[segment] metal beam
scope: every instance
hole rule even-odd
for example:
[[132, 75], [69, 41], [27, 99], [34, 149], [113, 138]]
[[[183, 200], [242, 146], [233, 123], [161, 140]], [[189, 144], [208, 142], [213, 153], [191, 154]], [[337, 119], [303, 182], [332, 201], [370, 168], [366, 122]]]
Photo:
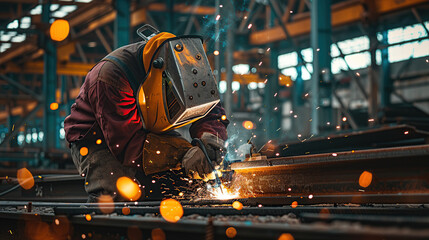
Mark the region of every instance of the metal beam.
[[[44, 61], [43, 90], [43, 95], [44, 99], [43, 103], [44, 109], [44, 117], [43, 121], [44, 131], [44, 136], [43, 147], [44, 151], [48, 151], [49, 149], [53, 149], [57, 147], [58, 143], [57, 139], [58, 135], [57, 127], [57, 112], [50, 109], [50, 104], [56, 101], [55, 97], [57, 84], [57, 51], [56, 47], [53, 42], [48, 36], [43, 34], [42, 36], [44, 47], [45, 52], [43, 57]], [[51, 17], [50, 6], [49, 2], [42, 5], [42, 23], [48, 24]]]
[[311, 36], [311, 43], [313, 50], [313, 72], [311, 81], [311, 109], [312, 113], [311, 132], [312, 134], [317, 135], [323, 126], [324, 128], [328, 122], [332, 123], [333, 118], [332, 113], [332, 89], [331, 58], [330, 54], [331, 38], [331, 0], [321, 0], [319, 1], [312, 1], [311, 14], [311, 23], [312, 27]]
[[14, 80], [13, 79], [6, 76], [2, 74], [0, 74], [0, 78], [4, 79], [6, 81], [10, 84], [12, 85], [23, 92], [31, 96], [35, 99], [39, 101], [41, 100], [41, 96], [25, 86]]
[[43, 104], [39, 103], [33, 110], [26, 115], [21, 118], [18, 122], [14, 123], [14, 131], [9, 132], [5, 137], [3, 141], [0, 143], [0, 147], [5, 145], [9, 140], [15, 136], [16, 136], [19, 131], [19, 128], [24, 124], [30, 119], [33, 118], [36, 113], [41, 109], [42, 109]]
[[105, 49], [107, 53], [108, 53], [112, 52], [112, 48], [111, 47], [104, 36], [99, 28], [95, 30], [95, 32], [100, 41]]
[[[85, 77], [88, 72], [94, 65], [94, 63], [77, 63], [69, 62], [64, 64], [60, 63], [57, 63], [57, 73], [60, 75], [67, 75]], [[37, 74], [44, 74], [44, 62], [38, 61], [36, 62], [28, 62], [22, 65], [18, 65], [14, 63], [7, 64], [4, 70], [0, 70], [0, 72], [14, 73]]]
[[[361, 21], [365, 13], [361, 1], [349, 0], [349, 4], [339, 3], [332, 6], [331, 22], [333, 27], [335, 27], [355, 22]], [[276, 26], [263, 30], [252, 32], [249, 38], [250, 45], [260, 45], [283, 40], [288, 38], [281, 30], [281, 26]], [[411, 7], [420, 4], [427, 3], [427, 0], [405, 0], [401, 1], [391, 0], [384, 0], [382, 1], [376, 1], [376, 6], [378, 15], [382, 15], [391, 12]], [[290, 34], [291, 37], [308, 34], [311, 32], [310, 16], [308, 16], [299, 19], [299, 20], [286, 24], [286, 28]]]

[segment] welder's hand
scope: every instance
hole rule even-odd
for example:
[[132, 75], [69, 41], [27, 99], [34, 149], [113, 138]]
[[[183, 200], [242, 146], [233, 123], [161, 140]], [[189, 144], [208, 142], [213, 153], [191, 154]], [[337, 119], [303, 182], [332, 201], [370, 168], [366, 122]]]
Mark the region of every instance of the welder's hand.
[[198, 146], [194, 146], [188, 150], [183, 158], [182, 162], [182, 166], [185, 170], [185, 174], [193, 176], [195, 172], [196, 173], [198, 174], [200, 178], [204, 178], [206, 174], [212, 173], [212, 169], [205, 156], [203, 152]]
[[207, 152], [210, 158], [214, 165], [218, 165], [221, 163], [226, 152], [226, 148], [224, 146], [224, 140], [210, 133], [206, 132], [204, 132], [201, 137], [201, 140], [204, 144]]

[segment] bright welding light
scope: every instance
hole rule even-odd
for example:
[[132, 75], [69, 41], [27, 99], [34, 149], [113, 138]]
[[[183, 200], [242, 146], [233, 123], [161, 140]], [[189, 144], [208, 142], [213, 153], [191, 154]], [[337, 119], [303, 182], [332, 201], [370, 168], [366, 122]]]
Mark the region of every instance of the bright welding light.
[[[216, 188], [213, 188], [209, 189], [215, 199], [225, 200], [237, 198], [239, 197], [239, 193], [237, 192], [232, 192], [232, 190], [227, 188], [224, 184], [221, 184], [221, 186]], [[222, 192], [221, 190], [222, 188]]]

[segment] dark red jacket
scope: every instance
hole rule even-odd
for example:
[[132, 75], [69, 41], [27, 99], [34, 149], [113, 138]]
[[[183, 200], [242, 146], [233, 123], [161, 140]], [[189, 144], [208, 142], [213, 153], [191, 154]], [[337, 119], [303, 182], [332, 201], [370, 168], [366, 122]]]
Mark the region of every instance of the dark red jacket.
[[[138, 163], [141, 163], [143, 147], [147, 132], [142, 126], [142, 121], [138, 113], [136, 101], [133, 95], [133, 91], [128, 81], [119, 68], [114, 63], [106, 61], [102, 61], [95, 66], [87, 75], [85, 81], [80, 90], [79, 94], [71, 108], [71, 114], [67, 116], [64, 122], [64, 126], [66, 134], [66, 140], [70, 143], [84, 139], [86, 134], [95, 122], [99, 125], [107, 145], [116, 158], [126, 166], [134, 166]], [[221, 116], [225, 114], [224, 109], [218, 104], [207, 116], [192, 124], [190, 128], [190, 133], [192, 138], [199, 137], [205, 132], [210, 132], [226, 140], [227, 136], [226, 128], [229, 122], [221, 120]]]

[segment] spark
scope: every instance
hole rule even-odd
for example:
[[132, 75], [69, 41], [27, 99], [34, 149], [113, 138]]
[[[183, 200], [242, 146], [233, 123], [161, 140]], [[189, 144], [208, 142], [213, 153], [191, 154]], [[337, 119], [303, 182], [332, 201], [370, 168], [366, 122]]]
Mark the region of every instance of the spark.
[[248, 27], [249, 30], [252, 26], [252, 24], [249, 24]]
[[293, 13], [293, 11], [291, 10], [288, 12]]
[[158, 154], [162, 153], [158, 150], [156, 152], [156, 154], [160, 155]]
[[317, 48], [316, 51], [319, 52], [320, 50], [320, 48]]
[[59, 225], [60, 223], [59, 219], [55, 219], [55, 221], [54, 221], [56, 225]]
[[259, 204], [258, 207], [261, 208], [262, 206], [262, 204]]
[[244, 19], [247, 19], [249, 17], [245, 16], [244, 15]]
[[113, 172], [111, 172], [111, 175], [113, 175]]
[[348, 121], [347, 120], [347, 117], [343, 117], [342, 120], [344, 122]]
[[336, 157], [337, 155], [337, 153], [332, 153], [332, 156]]
[[336, 125], [336, 129], [340, 129], [340, 128], [339, 124], [337, 127]]
[[308, 97], [309, 93], [307, 93], [303, 96]]
[[289, 191], [293, 190], [289, 187], [288, 190]]
[[[221, 187], [213, 188], [209, 188], [208, 191], [212, 194], [214, 198], [222, 200], [225, 200], [237, 198], [239, 197], [239, 193], [237, 191], [233, 192], [230, 188], [229, 190], [223, 183], [219, 186]], [[220, 190], [221, 189], [223, 190]]]
[[82, 173], [81, 176], [84, 177], [85, 175], [85, 173]]
[[258, 65], [261, 66], [262, 65], [262, 61], [260, 61]]
[[224, 6], [222, 4], [218, 6], [221, 8]]
[[152, 183], [155, 183], [157, 181], [153, 180], [152, 179]]
[[274, 111], [277, 111], [278, 109], [278, 107], [276, 107], [275, 106]]
[[216, 17], [216, 21], [218, 21], [220, 19], [220, 15], [217, 15]]
[[356, 76], [360, 77], [360, 73], [358, 72], [356, 72]]
[[370, 118], [372, 119], [368, 119], [368, 122], [374, 122], [374, 119]]
[[88, 153], [88, 148], [87, 147], [84, 147], [80, 148], [80, 153], [82, 156], [86, 156]]
[[277, 93], [275, 93], [274, 96], [275, 97], [279, 94]]
[[269, 52], [270, 50], [270, 48], [269, 48], [265, 51]]
[[292, 209], [293, 208], [296, 208], [298, 206], [298, 202], [297, 201], [293, 201], [291, 204]]
[[279, 156], [281, 154], [277, 153], [276, 152], [276, 156]]
[[328, 122], [325, 124], [329, 125], [332, 123]]
[[310, 199], [314, 198], [313, 197], [313, 195], [311, 194], [307, 197]]
[[217, 50], [215, 50], [214, 53], [214, 55], [217, 55], [215, 56], [219, 55], [219, 51]]
[[294, 118], [297, 118], [299, 116], [295, 115], [294, 114]]
[[409, 131], [405, 131], [404, 133], [405, 135], [409, 134]]

